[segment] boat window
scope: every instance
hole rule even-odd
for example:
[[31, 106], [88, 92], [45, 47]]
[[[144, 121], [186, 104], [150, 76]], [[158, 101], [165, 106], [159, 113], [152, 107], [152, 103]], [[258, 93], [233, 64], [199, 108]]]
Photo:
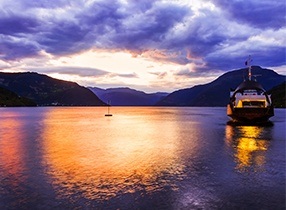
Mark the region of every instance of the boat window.
[[255, 90], [251, 90], [253, 89], [249, 90], [245, 90], [243, 94], [244, 95], [257, 95], [257, 91]]
[[243, 102], [243, 107], [265, 107], [265, 102], [263, 101], [243, 101], [242, 104]]

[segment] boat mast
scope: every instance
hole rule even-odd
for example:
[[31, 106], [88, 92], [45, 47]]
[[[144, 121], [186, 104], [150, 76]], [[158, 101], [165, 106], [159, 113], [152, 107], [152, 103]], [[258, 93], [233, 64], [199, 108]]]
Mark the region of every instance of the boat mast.
[[111, 104], [109, 99], [108, 104], [108, 114], [110, 114], [110, 104]]
[[107, 116], [112, 116], [112, 114], [110, 114], [110, 108], [111, 104], [109, 100], [107, 104], [108, 112], [108, 113], [104, 115]]
[[251, 81], [252, 76], [251, 67], [251, 63], [252, 61], [251, 56], [250, 54], [246, 62], [245, 61], [245, 65], [249, 66], [248, 67], [248, 80]]

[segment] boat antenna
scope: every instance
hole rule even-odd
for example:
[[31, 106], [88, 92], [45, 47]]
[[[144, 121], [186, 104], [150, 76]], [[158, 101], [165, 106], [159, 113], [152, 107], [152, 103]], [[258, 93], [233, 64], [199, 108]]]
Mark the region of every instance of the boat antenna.
[[252, 74], [251, 69], [251, 65], [252, 59], [250, 54], [246, 62], [245, 63], [246, 66], [248, 66], [248, 80], [251, 81]]

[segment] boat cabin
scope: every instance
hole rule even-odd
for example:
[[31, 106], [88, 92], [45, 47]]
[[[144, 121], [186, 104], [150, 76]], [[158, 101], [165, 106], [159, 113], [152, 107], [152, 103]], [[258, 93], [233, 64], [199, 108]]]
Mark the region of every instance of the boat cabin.
[[254, 81], [244, 81], [235, 91], [231, 92], [231, 100], [233, 104], [234, 107], [239, 108], [262, 108], [267, 107], [271, 105], [270, 96], [266, 94], [265, 90], [261, 87], [261, 85]]

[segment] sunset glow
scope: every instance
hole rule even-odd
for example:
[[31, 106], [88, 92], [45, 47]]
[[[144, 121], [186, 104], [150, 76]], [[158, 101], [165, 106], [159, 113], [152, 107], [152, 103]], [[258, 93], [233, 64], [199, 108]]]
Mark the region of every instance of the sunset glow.
[[190, 1], [181, 0], [171, 1], [122, 1], [81, 0], [74, 2], [65, 1], [55, 2], [39, 1], [35, 2], [19, 1], [0, 1], [1, 14], [0, 19], [1, 26], [0, 35], [0, 69], [4, 72], [19, 72], [32, 71], [45, 74], [57, 78], [76, 82], [81, 85], [105, 88], [114, 87], [128, 87], [149, 92], [164, 91], [171, 92], [176, 90], [210, 82], [225, 72], [235, 69], [244, 68], [243, 63], [250, 53], [254, 59], [253, 64], [273, 69], [279, 73], [285, 74], [285, 8], [285, 3], [278, 1], [274, 2], [269, 0], [261, 2], [256, 0], [249, 2], [237, 1], [230, 4], [220, 0]]

